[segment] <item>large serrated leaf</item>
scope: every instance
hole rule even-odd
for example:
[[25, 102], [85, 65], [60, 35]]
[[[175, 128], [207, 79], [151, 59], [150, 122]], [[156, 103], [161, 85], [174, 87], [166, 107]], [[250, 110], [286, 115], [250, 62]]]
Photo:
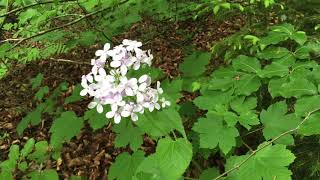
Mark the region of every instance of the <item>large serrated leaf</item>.
[[121, 121], [121, 123], [113, 126], [113, 131], [117, 133], [117, 135], [115, 141], [115, 146], [118, 147], [124, 147], [128, 145], [129, 144], [131, 149], [134, 151], [135, 151], [140, 147], [143, 142], [142, 135], [144, 134], [138, 127], [134, 127], [131, 121]]
[[[129, 156], [129, 153], [125, 152], [118, 155], [115, 161], [111, 166], [108, 173], [108, 179], [113, 180], [131, 180], [135, 173], [139, 165], [144, 159], [144, 154], [142, 151], [138, 151]], [[125, 173], [124, 171], [125, 169]]]
[[191, 161], [192, 157], [192, 144], [185, 139], [181, 138], [174, 140], [168, 139], [170, 138], [166, 138], [160, 140], [156, 149], [156, 153], [149, 156], [141, 163], [136, 172], [137, 175], [143, 173], [146, 175], [152, 175], [153, 179], [160, 180], [176, 180], [180, 178], [183, 174], [189, 165]]
[[183, 76], [190, 77], [198, 76], [204, 73], [206, 68], [205, 68], [208, 64], [211, 58], [211, 54], [207, 52], [195, 51], [197, 52], [194, 52], [190, 55], [185, 58], [183, 63], [181, 64], [179, 68], [182, 72], [183, 74]]
[[[284, 179], [288, 180], [291, 179], [292, 172], [287, 167], [294, 161], [295, 157], [289, 150], [287, 150], [285, 145], [276, 144], [278, 145], [271, 145], [267, 147], [256, 153], [253, 157], [249, 159], [238, 168], [232, 172], [228, 174], [228, 179], [233, 180], [243, 180], [247, 179], [254, 180], [262, 180], [260, 179], [268, 180], [279, 179]], [[233, 156], [227, 159], [226, 167], [226, 171], [238, 165], [250, 155], [243, 155], [241, 156]], [[258, 148], [265, 145], [266, 144], [261, 144]]]
[[238, 130], [234, 127], [228, 127], [223, 124], [223, 122], [222, 118], [210, 113], [207, 113], [207, 118], [200, 118], [194, 125], [192, 129], [194, 131], [198, 133], [200, 138], [200, 147], [203, 148], [208, 148], [212, 149], [218, 146], [222, 151], [226, 155], [231, 149], [233, 147], [237, 144], [236, 143], [235, 137], [239, 136]]
[[180, 115], [179, 114], [174, 108], [170, 107], [168, 108], [161, 110], [163, 111], [152, 112], [152, 113], [145, 111], [143, 115], [139, 115], [139, 119], [140, 120], [136, 121], [137, 126], [147, 133], [149, 135], [155, 137], [159, 137], [167, 135], [172, 131], [174, 130], [178, 130], [185, 138], [186, 136]]
[[52, 133], [50, 140], [50, 142], [54, 149], [56, 149], [56, 150], [61, 148], [63, 143], [70, 140], [70, 139], [74, 137], [79, 134], [81, 129], [84, 125], [83, 121], [82, 119], [77, 117], [75, 113], [71, 111], [66, 111], [68, 112], [63, 112], [59, 118], [55, 119], [52, 126], [51, 127], [49, 132]]
[[235, 70], [239, 70], [251, 73], [258, 73], [261, 69], [261, 65], [257, 58], [253, 57], [243, 56], [245, 55], [240, 55], [232, 61], [232, 66], [233, 66]]
[[[266, 140], [269, 140], [291, 129], [293, 129], [297, 127], [300, 122], [300, 118], [296, 117], [295, 114], [287, 114], [286, 116], [287, 110], [287, 106], [286, 104], [283, 100], [282, 102], [278, 102], [270, 106], [267, 110], [267, 111], [263, 110], [260, 115], [261, 121], [264, 126], [263, 133], [264, 136]], [[293, 137], [289, 134], [288, 134], [275, 141], [275, 143], [279, 143], [287, 145], [293, 145], [294, 141]]]

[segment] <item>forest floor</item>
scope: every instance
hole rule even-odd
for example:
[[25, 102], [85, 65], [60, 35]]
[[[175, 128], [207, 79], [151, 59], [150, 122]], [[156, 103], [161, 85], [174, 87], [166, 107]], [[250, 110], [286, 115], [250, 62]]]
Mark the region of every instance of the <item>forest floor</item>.
[[[66, 81], [70, 84], [69, 89], [59, 100], [64, 109], [76, 112], [78, 116], [83, 116], [91, 99], [85, 99], [79, 102], [63, 105], [64, 98], [70, 95], [75, 84], [79, 83], [83, 74], [87, 74], [90, 70], [91, 66], [84, 63], [89, 63], [96, 50], [101, 48], [104, 45], [100, 44], [87, 48], [79, 47], [70, 53], [59, 56], [49, 60], [35, 61], [25, 65], [18, 64], [8, 73], [6, 77], [0, 80], [0, 134], [7, 134], [6, 138], [0, 138], [0, 151], [5, 153], [0, 153], [0, 161], [5, 160], [11, 144], [24, 145], [27, 139], [32, 137], [37, 141], [50, 139], [49, 128], [52, 122], [51, 117], [42, 117], [41, 125], [27, 128], [24, 133], [23, 137], [19, 137], [16, 131], [17, 125], [26, 114], [36, 107], [36, 103], [33, 99], [35, 91], [31, 89], [30, 79], [34, 77], [39, 73], [44, 74], [44, 79], [43, 83], [52, 90], [58, 86], [61, 82]], [[170, 79], [179, 75], [178, 67], [188, 53], [188, 47], [193, 46], [200, 50], [210, 51], [211, 44], [208, 42], [216, 42], [238, 31], [244, 24], [244, 20], [240, 17], [234, 17], [228, 20], [221, 22], [214, 22], [211, 17], [198, 21], [189, 21], [173, 23], [164, 22], [160, 24], [146, 19], [132, 26], [130, 30], [114, 38], [114, 42], [120, 42], [124, 38], [142, 41], [145, 44], [144, 49], [151, 49], [154, 59], [153, 66], [161, 68]], [[49, 160], [42, 166], [45, 168], [55, 168], [59, 173], [61, 177], [66, 179], [72, 175], [86, 176], [90, 179], [106, 179], [107, 169], [112, 163], [117, 155], [124, 151], [130, 151], [130, 148], [115, 148], [113, 143], [115, 135], [111, 130], [111, 124], [94, 132], [88, 125], [82, 129], [80, 134], [69, 142], [63, 145], [61, 159], [57, 161]], [[149, 138], [145, 136], [142, 148], [147, 154], [154, 152], [155, 142]], [[211, 65], [214, 69], [225, 62], [222, 59], [214, 58]], [[191, 166], [187, 176], [198, 177], [197, 171]], [[62, 62], [54, 59], [66, 59], [74, 61], [72, 62]], [[16, 172], [16, 177], [22, 176], [22, 172]]]

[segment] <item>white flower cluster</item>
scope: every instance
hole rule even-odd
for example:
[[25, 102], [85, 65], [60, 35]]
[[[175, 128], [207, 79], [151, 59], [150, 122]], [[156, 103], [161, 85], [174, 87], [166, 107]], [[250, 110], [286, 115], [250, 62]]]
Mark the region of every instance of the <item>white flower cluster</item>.
[[[138, 120], [138, 116], [137, 113], [144, 113], [145, 108], [151, 112], [155, 109], [159, 110], [162, 107], [170, 106], [170, 102], [160, 97], [163, 92], [159, 80], [156, 84], [156, 88], [151, 88], [151, 77], [145, 74], [138, 78], [129, 78], [126, 76], [128, 71], [132, 69], [134, 70], [138, 70], [142, 64], [146, 64], [150, 67], [153, 57], [149, 50], [144, 52], [141, 48], [142, 44], [143, 43], [135, 41], [124, 39], [121, 45], [116, 46], [112, 49], [110, 49], [110, 43], [105, 44], [103, 50], [99, 50], [94, 54], [99, 58], [91, 60], [92, 70], [89, 74], [83, 75], [81, 84], [83, 89], [80, 93], [81, 97], [89, 94], [89, 96], [94, 97], [92, 102], [87, 106], [91, 109], [96, 107], [98, 113], [103, 113], [103, 105], [110, 105], [112, 110], [106, 113], [106, 118], [114, 118], [115, 123], [120, 123], [122, 117], [130, 117], [134, 121]], [[107, 74], [104, 66], [108, 65], [110, 70]]]

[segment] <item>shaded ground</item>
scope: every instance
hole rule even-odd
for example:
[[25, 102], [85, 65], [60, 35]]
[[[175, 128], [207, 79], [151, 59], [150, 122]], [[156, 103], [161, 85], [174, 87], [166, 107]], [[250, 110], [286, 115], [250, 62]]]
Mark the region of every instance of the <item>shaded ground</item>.
[[[0, 161], [6, 159], [10, 145], [14, 144], [23, 145], [27, 139], [32, 137], [38, 140], [49, 140], [49, 129], [51, 125], [52, 119], [43, 116], [42, 125], [27, 128], [23, 137], [18, 137], [15, 129], [20, 120], [25, 116], [27, 112], [37, 107], [33, 100], [35, 92], [31, 90], [30, 79], [34, 77], [40, 72], [44, 74], [44, 82], [52, 91], [61, 82], [66, 81], [71, 85], [79, 83], [81, 75], [89, 72], [91, 67], [84, 64], [61, 62], [57, 62], [53, 60], [46, 60], [39, 62], [32, 62], [27, 65], [17, 65], [4, 79], [0, 80], [0, 134], [8, 133], [9, 137], [2, 140], [0, 138]], [[145, 20], [139, 24], [135, 24], [129, 31], [114, 39], [116, 41], [120, 41], [125, 38], [139, 40], [145, 43], [144, 49], [151, 49], [155, 58], [154, 62], [154, 66], [159, 67], [164, 71], [167, 76], [171, 78], [179, 75], [178, 66], [182, 62], [184, 57], [189, 52], [187, 47], [192, 46], [198, 49], [209, 51], [211, 46], [210, 42], [218, 41], [231, 34], [238, 31], [243, 25], [244, 21], [240, 17], [236, 17], [222, 23], [215, 22], [210, 18], [195, 22], [190, 21], [175, 23], [157, 23], [150, 20]], [[106, 179], [106, 170], [112, 163], [117, 155], [124, 151], [130, 151], [130, 149], [120, 148], [115, 148], [113, 143], [115, 136], [111, 131], [111, 126], [106, 127], [95, 132], [87, 125], [76, 138], [70, 142], [65, 144], [62, 150], [62, 161], [58, 162], [49, 160], [44, 166], [44, 168], [56, 168], [61, 176], [66, 178], [72, 175], [84, 175], [89, 177], [89, 179]], [[89, 62], [96, 50], [102, 47], [102, 45], [96, 45], [89, 48], [80, 48], [67, 55], [62, 55], [56, 58], [69, 59], [78, 62]], [[82, 116], [85, 110], [89, 100], [84, 100], [64, 107], [65, 110], [70, 110], [75, 111], [77, 115]], [[142, 149], [149, 153], [154, 151], [155, 143], [146, 136], [144, 142]], [[70, 95], [72, 91], [72, 87], [59, 99], [62, 103], [64, 98]], [[224, 62], [220, 60], [213, 59], [211, 64], [215, 67]], [[196, 172], [191, 171], [187, 173], [197, 177]], [[21, 175], [21, 172], [17, 172], [17, 176]]]

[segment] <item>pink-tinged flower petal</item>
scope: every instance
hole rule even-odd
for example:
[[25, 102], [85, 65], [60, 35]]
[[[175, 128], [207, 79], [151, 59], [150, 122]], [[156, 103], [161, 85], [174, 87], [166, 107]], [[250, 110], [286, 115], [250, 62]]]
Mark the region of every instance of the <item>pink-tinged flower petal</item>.
[[138, 116], [136, 114], [132, 113], [131, 116], [132, 121], [137, 121], [138, 120]]
[[145, 74], [143, 75], [139, 78], [138, 82], [141, 83], [145, 82], [148, 78], [148, 75]]
[[136, 61], [138, 62], [136, 62], [133, 64], [133, 68], [134, 70], [138, 70], [140, 67], [140, 62]]
[[116, 104], [119, 106], [121, 106], [121, 107], [126, 105], [126, 102], [124, 101], [120, 101]]
[[114, 82], [115, 81], [115, 77], [110, 75], [107, 75], [106, 78], [106, 80], [110, 82]]
[[129, 96], [134, 96], [134, 91], [130, 88], [126, 88], [125, 91], [126, 95]]
[[109, 118], [109, 119], [114, 117], [115, 113], [114, 111], [110, 111], [106, 113], [106, 117]]
[[93, 82], [93, 78], [91, 74], [87, 74], [89, 75], [86, 75], [86, 80], [87, 78], [88, 82], [92, 83]]
[[155, 108], [153, 104], [150, 104], [149, 109], [149, 110], [151, 113], [154, 109]]
[[121, 116], [120, 115], [116, 113], [114, 117], [114, 122], [117, 124], [119, 124], [121, 120]]
[[96, 60], [95, 59], [91, 59], [91, 65], [95, 65]]
[[124, 65], [123, 64], [120, 68], [120, 71], [123, 76], [125, 76], [127, 72], [127, 67]]
[[82, 91], [81, 89], [80, 95], [82, 96], [86, 96], [88, 92], [88, 90], [87, 89], [83, 89]]
[[142, 102], [144, 99], [144, 97], [142, 93], [137, 93], [137, 102]]
[[111, 110], [115, 112], [116, 110], [117, 112], [118, 106], [117, 104], [116, 104], [112, 104], [111, 106]]
[[161, 104], [155, 103], [155, 108], [158, 110], [160, 110], [161, 106], [159, 105]]
[[131, 114], [131, 112], [127, 111], [122, 111], [121, 114], [122, 117], [129, 117]]
[[110, 48], [110, 44], [108, 43], [107, 42], [104, 46], [104, 51], [108, 51]]
[[94, 101], [92, 103], [91, 101], [88, 105], [88, 108], [91, 109], [92, 109], [96, 106], [97, 106], [98, 103]]
[[123, 46], [124, 45], [129, 45], [130, 41], [131, 40], [125, 39], [122, 41]]
[[99, 71], [99, 75], [104, 76], [102, 77], [106, 76], [106, 72], [105, 69], [101, 68], [99, 68], [98, 73]]
[[145, 91], [146, 87], [147, 89], [147, 84], [146, 83], [142, 83], [139, 87], [139, 89], [138, 87], [139, 91]]
[[119, 61], [112, 61], [110, 64], [111, 67], [116, 68], [121, 66], [121, 62]]
[[103, 106], [100, 104], [98, 104], [97, 107], [97, 111], [98, 113], [102, 113], [103, 111]]
[[95, 76], [98, 72], [98, 66], [93, 66], [91, 72], [92, 70], [92, 72]]
[[138, 83], [136, 82], [138, 82], [136, 78], [131, 78], [129, 81], [130, 85], [134, 85]]
[[96, 56], [101, 56], [106, 53], [105, 52], [104, 50], [97, 50], [95, 53]]

